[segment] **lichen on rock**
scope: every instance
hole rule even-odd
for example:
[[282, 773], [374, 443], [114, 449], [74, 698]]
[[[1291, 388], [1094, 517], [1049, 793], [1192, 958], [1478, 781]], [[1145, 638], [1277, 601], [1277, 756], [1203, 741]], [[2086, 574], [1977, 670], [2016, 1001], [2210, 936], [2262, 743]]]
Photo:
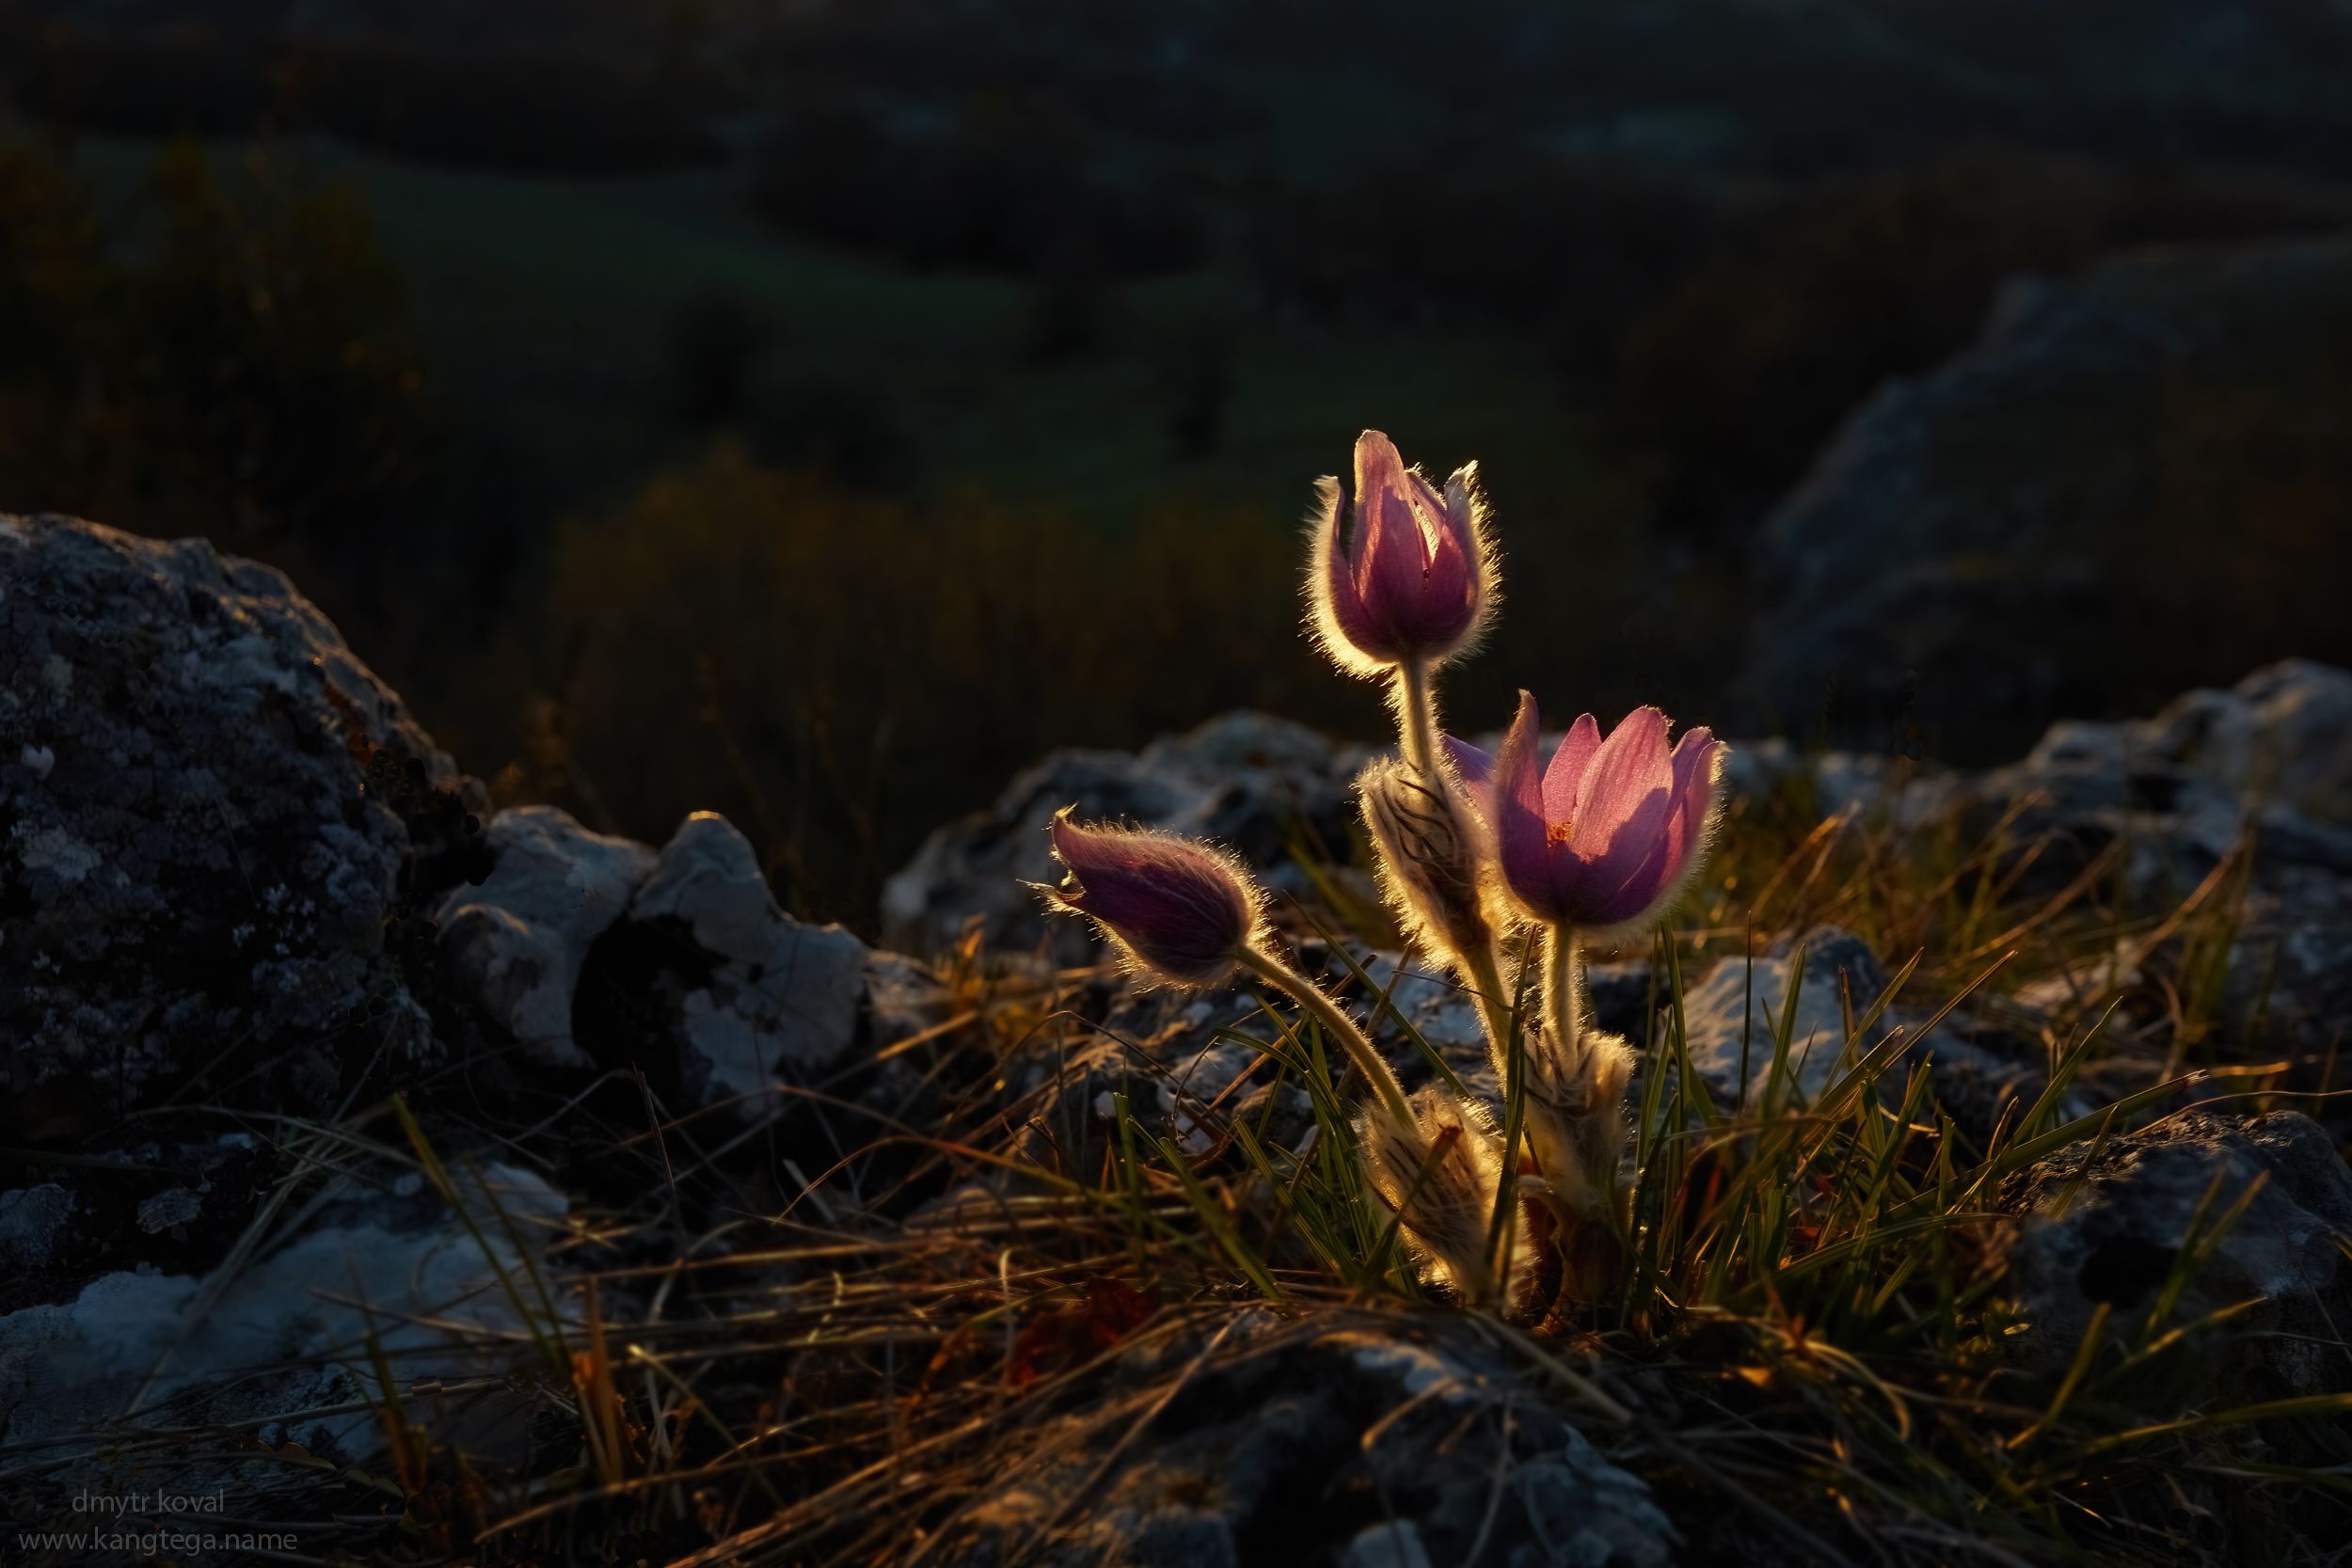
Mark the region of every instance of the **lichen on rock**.
[[482, 796], [280, 573], [194, 541], [156, 542], [65, 517], [32, 515], [0, 525], [0, 1033], [18, 1128], [83, 1126], [146, 1103], [233, 1055], [300, 1102], [330, 1099], [351, 1061], [422, 1050], [429, 1035], [388, 936], [425, 888], [462, 876]]

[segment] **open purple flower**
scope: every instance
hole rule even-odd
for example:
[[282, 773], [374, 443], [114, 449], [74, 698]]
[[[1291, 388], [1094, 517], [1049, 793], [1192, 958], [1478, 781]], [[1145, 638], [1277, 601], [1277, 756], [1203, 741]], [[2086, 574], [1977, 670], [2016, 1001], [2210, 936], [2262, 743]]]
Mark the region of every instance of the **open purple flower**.
[[1472, 797], [1494, 822], [1505, 886], [1529, 912], [1546, 922], [1597, 936], [1632, 933], [1653, 922], [1697, 875], [1711, 829], [1724, 746], [1704, 727], [1690, 729], [1670, 752], [1667, 717], [1655, 707], [1637, 708], [1604, 739], [1592, 715], [1580, 716], [1546, 768], [1538, 769], [1539, 716], [1534, 699], [1523, 690], [1515, 721], [1490, 768], [1484, 753], [1450, 738], [1448, 744]]
[[1059, 887], [1038, 886], [1052, 907], [1088, 917], [1134, 969], [1174, 985], [1214, 987], [1230, 979], [1239, 959], [1262, 937], [1262, 893], [1245, 870], [1226, 854], [1200, 842], [1145, 830], [1075, 823], [1067, 807], [1055, 816], [1050, 831], [1055, 854], [1070, 874]]
[[1321, 481], [1308, 579], [1314, 634], [1332, 658], [1350, 673], [1371, 676], [1394, 666], [1438, 664], [1466, 650], [1482, 632], [1497, 594], [1497, 576], [1472, 464], [1456, 470], [1440, 493], [1416, 469], [1407, 469], [1393, 443], [1380, 431], [1365, 431], [1355, 445], [1353, 498], [1344, 497], [1336, 478]]

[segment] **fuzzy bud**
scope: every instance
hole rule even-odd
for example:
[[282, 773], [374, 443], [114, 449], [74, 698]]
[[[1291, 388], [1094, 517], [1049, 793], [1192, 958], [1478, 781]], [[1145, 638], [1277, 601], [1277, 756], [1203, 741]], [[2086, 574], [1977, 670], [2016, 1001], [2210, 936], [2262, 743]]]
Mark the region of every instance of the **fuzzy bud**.
[[1400, 759], [1374, 761], [1357, 779], [1361, 813], [1374, 845], [1384, 891], [1402, 926], [1423, 947], [1451, 958], [1486, 949], [1492, 939], [1481, 886], [1481, 863], [1476, 820], [1448, 778], [1435, 784]]
[[[1369, 1112], [1359, 1119], [1359, 1130], [1371, 1189], [1398, 1223], [1426, 1278], [1446, 1287], [1465, 1301], [1483, 1301], [1494, 1296], [1497, 1281], [1487, 1242], [1502, 1176], [1501, 1137], [1482, 1110], [1432, 1085], [1411, 1097], [1412, 1125]], [[1531, 1254], [1518, 1213], [1511, 1215], [1508, 1242], [1515, 1277]]]
[[1499, 593], [1499, 573], [1473, 465], [1456, 470], [1440, 492], [1416, 468], [1406, 468], [1394, 444], [1382, 432], [1365, 431], [1355, 445], [1352, 496], [1333, 477], [1320, 483], [1307, 579], [1311, 628], [1318, 642], [1344, 672], [1369, 677], [1407, 663], [1439, 664], [1469, 650], [1482, 636]]
[[1525, 1101], [1525, 1132], [1529, 1147], [1551, 1190], [1572, 1208], [1594, 1212], [1613, 1201], [1628, 1130], [1625, 1099], [1636, 1056], [1624, 1037], [1588, 1028], [1579, 1030], [1573, 1044], [1574, 1060], [1564, 1060], [1561, 1049], [1548, 1035], [1538, 1034], [1530, 1043]]
[[1069, 873], [1058, 888], [1034, 884], [1052, 909], [1089, 918], [1134, 973], [1177, 987], [1208, 988], [1228, 983], [1241, 956], [1263, 938], [1263, 892], [1232, 856], [1198, 841], [1144, 830], [1076, 823], [1066, 807], [1050, 825], [1054, 853]]

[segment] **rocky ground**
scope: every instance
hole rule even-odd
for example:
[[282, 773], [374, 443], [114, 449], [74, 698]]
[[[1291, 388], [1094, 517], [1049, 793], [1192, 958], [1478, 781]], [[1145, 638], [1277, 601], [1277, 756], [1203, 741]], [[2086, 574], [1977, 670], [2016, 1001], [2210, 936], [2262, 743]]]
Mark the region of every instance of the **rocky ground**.
[[[2116, 1427], [2305, 1401], [2184, 1466], [2141, 1519], [2001, 1525], [1840, 1482], [1869, 1433], [1790, 1393], [1805, 1323], [1759, 1310], [1780, 1359], [1723, 1348], [1730, 1324], [1553, 1314], [1522, 1325], [1314, 1280], [1314, 1260], [1267, 1239], [1279, 1300], [1221, 1261], [1171, 1164], [1145, 1190], [1129, 1137], [1161, 1138], [1229, 1226], [1254, 1216], [1234, 1130], [1285, 1149], [1311, 1140], [1313, 1105], [1249, 1043], [1258, 999], [1133, 994], [1104, 974], [1073, 926], [1046, 932], [1020, 879], [1051, 879], [1043, 825], [1060, 805], [1217, 835], [1269, 872], [1299, 947], [1376, 1013], [1399, 1069], [1493, 1091], [1469, 1006], [1391, 945], [1354, 855], [1347, 782], [1364, 753], [1273, 718], [1235, 713], [1136, 753], [1058, 752], [1011, 783], [994, 810], [940, 830], [887, 888], [888, 949], [781, 911], [742, 833], [697, 814], [660, 847], [600, 835], [543, 806], [497, 811], [283, 578], [262, 566], [53, 517], [0, 518], [0, 1497], [21, 1529], [79, 1528], [89, 1494], [222, 1497], [221, 1529], [294, 1527], [302, 1560], [1411, 1565], [2023, 1560], [2303, 1543], [2340, 1520], [2279, 1467], [2344, 1465], [2352, 1216], [2339, 1062], [2352, 978], [2352, 673], [2290, 662], [2124, 723], [2059, 723], [2020, 762], [1973, 775], [1763, 742], [1738, 746], [1726, 859], [1677, 943], [1596, 966], [1600, 1021], [1692, 1073], [1722, 1114], [1803, 1115], [1866, 1053], [1895, 1057], [1883, 1121], [1909, 1117], [1966, 1162], [2026, 1126], [2039, 1140], [1986, 1187], [1959, 1255], [1982, 1291], [1942, 1315], [1999, 1323], [1975, 1348], [2029, 1418], [2125, 1316], [2196, 1334], [2195, 1360]], [[1740, 1422], [1788, 1463], [1710, 1458]], [[1742, 1379], [1772, 1413], [1700, 1391]]]

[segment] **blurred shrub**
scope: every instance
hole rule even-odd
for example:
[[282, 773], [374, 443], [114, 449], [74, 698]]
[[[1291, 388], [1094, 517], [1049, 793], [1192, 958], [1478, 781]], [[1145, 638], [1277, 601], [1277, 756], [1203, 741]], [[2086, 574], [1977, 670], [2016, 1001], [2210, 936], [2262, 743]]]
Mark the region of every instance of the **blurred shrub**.
[[1237, 376], [1235, 362], [1241, 325], [1230, 311], [1210, 307], [1180, 311], [1151, 344], [1150, 354], [1170, 454], [1179, 463], [1196, 462], [1216, 452], [1225, 439]]
[[1817, 185], [1764, 206], [1709, 260], [1625, 332], [1621, 353], [1621, 411], [1632, 432], [1666, 460], [1669, 516], [1701, 531], [1745, 525], [1755, 509], [1794, 480], [1843, 416], [1884, 378], [1926, 370], [1972, 342], [2001, 280], [2019, 272], [2068, 273], [2119, 245], [2157, 241], [2221, 241], [2341, 227], [2348, 216], [2342, 200], [2239, 177], [2117, 172], [2090, 166], [1987, 152], [1957, 156], [1903, 173]]
[[564, 530], [554, 562], [548, 630], [560, 657], [550, 732], [562, 740], [511, 771], [503, 784], [658, 840], [687, 809], [718, 805], [754, 833], [785, 897], [813, 913], [869, 919], [878, 884], [936, 823], [986, 800], [1014, 769], [1074, 735], [1096, 744], [1134, 743], [1198, 718], [1243, 693], [1285, 710], [1327, 708], [1333, 683], [1314, 670], [1295, 634], [1295, 531], [1280, 520], [1169, 511], [1116, 542], [1051, 515], [965, 492], [917, 506], [856, 495], [802, 472], [770, 468], [723, 443], [696, 467], [657, 480], [626, 507]]
[[87, 448], [106, 438], [105, 386], [93, 353], [109, 324], [115, 286], [94, 213], [84, 193], [54, 162], [24, 147], [0, 138], [0, 493], [12, 504], [26, 504], [48, 484], [71, 494], [61, 473], [81, 467]]
[[1089, 241], [1077, 234], [1037, 259], [1027, 315], [1027, 346], [1030, 356], [1039, 363], [1053, 364], [1082, 358], [1098, 353], [1104, 347], [1109, 309], [1102, 264]]
[[230, 181], [195, 147], [177, 145], [164, 153], [115, 228], [102, 229], [87, 193], [44, 155], [0, 142], [0, 492], [11, 506], [73, 511], [142, 531], [203, 533], [240, 548], [300, 546], [350, 578], [362, 573], [429, 437], [422, 382], [399, 275], [378, 248], [364, 212], [350, 194], [253, 159]]
[[371, 43], [329, 48], [309, 45], [282, 57], [277, 68], [297, 122], [386, 150], [442, 162], [595, 174], [629, 173], [714, 161], [723, 149], [703, 118], [713, 107], [707, 91], [692, 91], [662, 71], [594, 54], [544, 46], [439, 50]]

